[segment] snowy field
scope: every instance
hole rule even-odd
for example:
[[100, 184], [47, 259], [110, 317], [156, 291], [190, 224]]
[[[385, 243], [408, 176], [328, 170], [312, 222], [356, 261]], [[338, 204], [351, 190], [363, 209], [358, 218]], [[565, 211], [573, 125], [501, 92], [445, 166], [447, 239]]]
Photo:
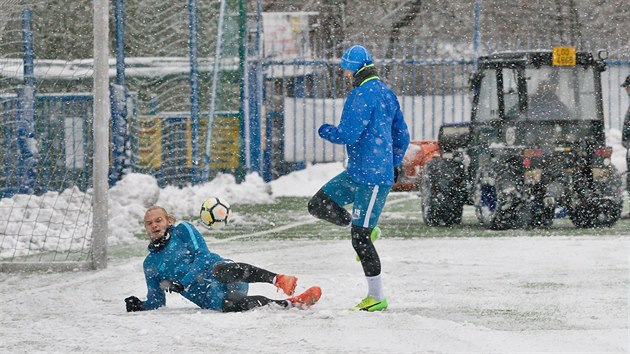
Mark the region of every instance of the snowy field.
[[[176, 295], [168, 294], [166, 307], [150, 312], [125, 313], [123, 298], [133, 294], [143, 298], [146, 290], [142, 273], [142, 257], [113, 259], [106, 271], [39, 275], [1, 275], [2, 325], [0, 335], [0, 351], [8, 353], [59, 352], [129, 352], [304, 353], [506, 353], [527, 352], [620, 353], [628, 351], [628, 241], [626, 237], [585, 236], [581, 237], [545, 237], [390, 239], [379, 240], [378, 247], [382, 257], [384, 284], [391, 307], [384, 313], [351, 312], [347, 309], [364, 296], [365, 285], [349, 241], [291, 241], [263, 240], [208, 243], [213, 250], [237, 260], [265, 266], [271, 270], [296, 274], [299, 278], [298, 291], [318, 283], [323, 289], [322, 301], [307, 310], [271, 308], [258, 309], [250, 312], [225, 314], [199, 309]], [[251, 292], [280, 298], [271, 285], [255, 284]], [[144, 243], [132, 247], [143, 248]]]
[[[629, 351], [630, 281], [629, 274], [630, 232], [619, 232], [619, 225], [630, 225], [626, 219], [613, 229], [574, 232], [570, 227], [558, 235], [508, 232], [471, 231], [463, 236], [448, 237], [442, 227], [440, 236], [393, 237], [396, 219], [420, 218], [419, 213], [396, 215], [386, 209], [384, 235], [377, 243], [383, 266], [383, 280], [390, 308], [381, 314], [348, 311], [366, 294], [365, 280], [344, 230], [336, 231], [342, 237], [316, 237], [327, 234], [332, 227], [309, 216], [301, 202], [295, 210], [295, 222], [280, 226], [234, 209], [234, 223], [224, 229], [223, 237], [207, 236], [208, 247], [224, 256], [264, 267], [276, 272], [295, 274], [299, 277], [298, 292], [314, 284], [323, 287], [322, 300], [314, 307], [304, 310], [269, 307], [242, 313], [226, 314], [199, 309], [176, 294], [167, 294], [167, 306], [155, 311], [126, 313], [123, 298], [132, 295], [147, 297], [142, 268], [147, 241], [138, 238], [142, 233], [141, 218], [147, 203], [162, 204], [179, 216], [194, 216], [203, 196], [220, 195], [235, 204], [267, 205], [284, 196], [309, 196], [342, 168], [341, 164], [316, 165], [268, 184], [252, 176], [237, 186], [230, 177], [222, 176], [206, 185], [184, 189], [157, 189], [157, 184], [143, 175], [130, 175], [110, 192], [109, 267], [104, 271], [39, 274], [0, 274], [0, 353], [71, 352], [100, 353], [176, 352], [257, 353], [559, 353], [620, 353]], [[270, 284], [253, 284], [250, 292], [282, 299]], [[625, 170], [623, 157], [616, 143], [614, 163]], [[302, 234], [305, 224], [316, 231], [309, 235]], [[417, 204], [417, 196], [401, 195]], [[277, 234], [292, 234], [291, 238], [279, 238]], [[623, 214], [629, 214], [627, 201]], [[468, 206], [464, 215], [472, 215]], [[249, 229], [248, 234], [234, 232]]]

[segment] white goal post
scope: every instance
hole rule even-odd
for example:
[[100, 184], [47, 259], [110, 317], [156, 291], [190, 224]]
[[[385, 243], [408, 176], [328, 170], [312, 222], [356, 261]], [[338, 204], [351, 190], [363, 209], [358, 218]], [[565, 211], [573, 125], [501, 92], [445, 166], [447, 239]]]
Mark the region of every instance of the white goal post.
[[[110, 120], [109, 71], [109, 0], [92, 0], [93, 52], [93, 70], [85, 74], [92, 77], [92, 93], [86, 93], [67, 91], [58, 94], [39, 91], [39, 81], [51, 81], [52, 73], [43, 78], [28, 68], [33, 66], [32, 54], [26, 45], [24, 21], [39, 9], [38, 17], [46, 5], [45, 1], [0, 0], [0, 272], [58, 271], [104, 269], [107, 265], [109, 141]], [[28, 185], [21, 178], [25, 168], [20, 165], [25, 151], [34, 164]], [[73, 100], [80, 103], [75, 107], [67, 103]], [[28, 133], [22, 138], [25, 125]], [[20, 48], [25, 48], [23, 58]], [[58, 101], [63, 103], [54, 108]], [[35, 66], [38, 58], [35, 52]], [[68, 81], [59, 80], [66, 85]]]
[[108, 74], [109, 66], [109, 36], [109, 0], [93, 0], [94, 12], [93, 20], [94, 36], [94, 71], [93, 75], [94, 87], [94, 153], [93, 176], [94, 180], [92, 246], [93, 255], [92, 264], [94, 269], [102, 269], [106, 267], [107, 263], [108, 210], [108, 183], [109, 149], [103, 147], [109, 147], [109, 78]]

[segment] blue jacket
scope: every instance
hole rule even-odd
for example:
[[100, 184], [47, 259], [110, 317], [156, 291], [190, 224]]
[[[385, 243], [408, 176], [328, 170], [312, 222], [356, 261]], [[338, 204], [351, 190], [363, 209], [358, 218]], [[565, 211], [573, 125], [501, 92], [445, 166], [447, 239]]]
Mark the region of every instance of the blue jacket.
[[248, 284], [240, 282], [230, 284], [219, 282], [212, 276], [212, 269], [216, 263], [230, 261], [209, 250], [203, 237], [194, 226], [186, 222], [179, 222], [172, 226], [170, 233], [171, 237], [166, 246], [158, 250], [149, 249], [149, 253], [144, 261], [144, 272], [148, 290], [147, 299], [144, 303], [144, 309], [149, 310], [156, 309], [166, 304], [165, 291], [160, 288], [160, 282], [164, 280], [179, 281], [186, 289], [180, 294], [203, 309], [222, 310], [223, 300], [228, 291], [235, 290], [247, 294]]
[[366, 185], [394, 185], [394, 168], [402, 163], [403, 158], [409, 143], [409, 134], [396, 95], [376, 77], [365, 82], [351, 91], [344, 105], [341, 119], [338, 126], [324, 125], [318, 130], [321, 137], [333, 143], [346, 145], [348, 156], [347, 170], [350, 177], [355, 183]]

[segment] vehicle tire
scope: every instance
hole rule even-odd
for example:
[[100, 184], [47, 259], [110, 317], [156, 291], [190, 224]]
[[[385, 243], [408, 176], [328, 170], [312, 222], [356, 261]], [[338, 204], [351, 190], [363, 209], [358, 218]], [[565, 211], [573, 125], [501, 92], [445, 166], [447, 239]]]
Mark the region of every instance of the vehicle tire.
[[555, 206], [545, 206], [545, 188], [541, 183], [532, 187], [530, 197], [526, 199], [528, 202], [524, 204], [519, 215], [518, 215], [521, 221], [521, 226], [525, 228], [544, 228], [552, 225], [555, 214]]
[[421, 202], [421, 210], [424, 223], [429, 226], [439, 226], [441, 222], [441, 196], [439, 190], [439, 185], [438, 181], [439, 175], [439, 169], [438, 162], [439, 158], [435, 158], [427, 162], [423, 169], [423, 170], [420, 188]]
[[521, 204], [521, 198], [515, 184], [509, 176], [496, 173], [491, 168], [479, 168], [476, 180], [475, 196], [474, 197], [475, 211], [478, 219], [485, 228], [495, 230], [501, 230], [518, 227], [520, 222], [518, 218]]
[[612, 227], [619, 219], [621, 212], [621, 208], [611, 201], [601, 200], [596, 203], [585, 203], [577, 205], [575, 208], [569, 210], [570, 219], [576, 227], [583, 228], [589, 228]]
[[444, 166], [442, 177], [443, 183], [448, 185], [448, 187], [444, 189], [444, 206], [442, 216], [442, 220], [446, 226], [458, 225], [461, 224], [464, 204], [467, 197], [465, 185], [464, 165], [456, 161], [452, 161]]
[[435, 158], [427, 162], [423, 170], [420, 189], [421, 199], [421, 207], [423, 220], [427, 226], [437, 226], [441, 225], [450, 226], [461, 223], [463, 208], [463, 202], [464, 198], [461, 194], [461, 185], [463, 181], [463, 171], [458, 171], [458, 162], [446, 161], [440, 158]]
[[452, 208], [449, 208], [443, 211], [442, 218], [445, 226], [450, 226], [457, 225], [461, 224], [463, 211], [463, 203], [458, 203], [453, 200], [452, 204]]
[[614, 166], [611, 169], [611, 175], [607, 184], [599, 184], [593, 183], [594, 188], [590, 189], [582, 188], [574, 188], [575, 191], [569, 208], [569, 215], [571, 220], [576, 227], [583, 228], [589, 228], [610, 227], [614, 225], [620, 217], [622, 209], [622, 186], [621, 177]]

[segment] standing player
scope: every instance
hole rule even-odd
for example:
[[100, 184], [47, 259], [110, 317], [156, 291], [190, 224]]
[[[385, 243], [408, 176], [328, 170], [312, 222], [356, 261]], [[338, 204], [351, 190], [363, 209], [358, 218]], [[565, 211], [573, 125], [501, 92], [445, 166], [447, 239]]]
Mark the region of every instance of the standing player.
[[290, 275], [277, 274], [245, 263], [236, 263], [208, 250], [204, 239], [194, 226], [186, 222], [179, 222], [162, 207], [153, 206], [146, 211], [144, 219], [145, 228], [150, 237], [149, 252], [144, 262], [144, 272], [148, 289], [147, 300], [143, 301], [133, 295], [125, 299], [127, 312], [131, 312], [156, 309], [166, 304], [165, 291], [177, 292], [201, 308], [227, 312], [238, 312], [275, 303], [282, 307], [307, 307], [316, 303], [321, 295], [321, 289], [315, 285], [301, 294], [284, 300], [273, 300], [262, 296], [248, 295], [248, 283], [261, 282], [271, 283], [288, 295], [293, 295], [298, 279]]
[[[341, 65], [346, 78], [353, 80], [353, 89], [346, 100], [339, 125], [324, 124], [318, 129], [319, 136], [333, 143], [346, 145], [348, 157], [347, 169], [326, 183], [311, 199], [308, 204], [308, 210], [314, 216], [337, 225], [351, 227], [352, 245], [360, 259], [368, 286], [368, 294], [353, 310], [376, 311], [385, 310], [388, 305], [381, 282], [381, 265], [379, 257], [372, 241], [381, 232], [376, 226], [388, 194], [394, 183], [395, 168], [401, 163], [409, 142], [409, 134], [395, 94], [378, 77], [369, 52], [363, 46], [354, 45], [343, 53]], [[351, 215], [343, 206], [353, 203]]]

